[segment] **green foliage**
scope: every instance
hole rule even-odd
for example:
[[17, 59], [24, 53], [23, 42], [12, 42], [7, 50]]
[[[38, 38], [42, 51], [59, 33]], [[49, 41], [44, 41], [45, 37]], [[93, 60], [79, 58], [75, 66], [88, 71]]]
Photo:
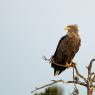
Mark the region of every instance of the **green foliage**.
[[36, 95], [63, 95], [63, 89], [59, 87], [55, 86], [51, 86], [53, 87], [49, 87], [45, 89], [45, 91], [38, 94], [39, 93], [33, 94]]

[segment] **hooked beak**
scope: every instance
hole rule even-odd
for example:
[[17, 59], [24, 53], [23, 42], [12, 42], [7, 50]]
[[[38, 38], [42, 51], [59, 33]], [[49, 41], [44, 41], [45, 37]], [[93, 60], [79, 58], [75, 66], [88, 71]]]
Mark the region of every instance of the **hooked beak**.
[[70, 29], [67, 25], [64, 29], [65, 30], [69, 30]]

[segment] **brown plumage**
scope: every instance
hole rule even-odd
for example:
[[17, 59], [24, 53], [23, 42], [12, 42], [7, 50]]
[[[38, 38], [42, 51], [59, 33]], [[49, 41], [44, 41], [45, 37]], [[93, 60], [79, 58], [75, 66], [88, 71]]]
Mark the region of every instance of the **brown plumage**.
[[[80, 36], [78, 34], [78, 26], [76, 25], [69, 25], [64, 29], [68, 31], [66, 35], [60, 39], [60, 40], [57, 47], [55, 52], [53, 56], [51, 58], [51, 62], [50, 60], [51, 64], [51, 65], [54, 69], [54, 75], [58, 75], [67, 68], [68, 68], [67, 64], [68, 66], [72, 61], [72, 60], [77, 52], [78, 52], [81, 40], [80, 41]], [[63, 66], [60, 66], [61, 65]]]

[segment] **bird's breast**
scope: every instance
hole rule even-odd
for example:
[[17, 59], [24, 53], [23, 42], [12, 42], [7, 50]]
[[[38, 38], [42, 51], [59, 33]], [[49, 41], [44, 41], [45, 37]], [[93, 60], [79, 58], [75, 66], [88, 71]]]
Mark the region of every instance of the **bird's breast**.
[[66, 43], [66, 50], [67, 54], [71, 54], [78, 51], [79, 49], [80, 43], [80, 39], [74, 38], [75, 37], [71, 38], [68, 38], [68, 41]]

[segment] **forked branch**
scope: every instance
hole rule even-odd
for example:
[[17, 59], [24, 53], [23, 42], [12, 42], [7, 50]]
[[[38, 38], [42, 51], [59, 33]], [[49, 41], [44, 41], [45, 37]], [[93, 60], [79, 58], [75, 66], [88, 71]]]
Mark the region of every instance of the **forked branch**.
[[47, 87], [60, 82], [65, 84], [66, 83], [75, 83], [83, 86], [87, 86], [84, 82], [76, 81], [69, 81], [57, 80], [52, 80], [52, 82], [43, 86], [39, 87], [37, 87], [33, 90], [30, 92], [32, 93], [43, 88]]
[[[32, 93], [43, 88], [47, 87], [60, 82], [65, 84], [66, 82], [66, 84], [69, 83], [78, 84], [86, 87], [87, 89], [87, 95], [92, 95], [93, 91], [92, 87], [93, 88], [94, 88], [93, 83], [94, 81], [95, 83], [95, 73], [90, 71], [92, 70], [92, 64], [94, 60], [95, 62], [95, 59], [92, 59], [90, 62], [90, 63], [87, 68], [88, 70], [88, 75], [87, 79], [82, 75], [80, 73], [76, 65], [74, 65], [74, 68], [76, 72], [76, 75], [80, 77], [79, 78], [83, 79], [85, 81], [83, 82], [82, 82], [78, 80], [69, 81], [59, 80], [52, 80], [52, 82], [48, 84], [44, 85], [40, 87], [37, 87], [33, 90], [30, 92]], [[44, 56], [44, 60], [50, 61], [50, 59], [46, 59]], [[65, 67], [63, 65], [60, 67]], [[75, 64], [77, 63], [71, 62]], [[74, 74], [73, 77], [74, 79]]]
[[92, 75], [93, 75], [91, 71], [93, 62], [95, 61], [95, 59], [92, 59], [90, 62], [90, 63], [87, 68], [88, 68], [88, 77], [90, 81]]
[[75, 67], [76, 74], [86, 82], [87, 82], [86, 78], [80, 74], [77, 67], [75, 65], [74, 69]]

